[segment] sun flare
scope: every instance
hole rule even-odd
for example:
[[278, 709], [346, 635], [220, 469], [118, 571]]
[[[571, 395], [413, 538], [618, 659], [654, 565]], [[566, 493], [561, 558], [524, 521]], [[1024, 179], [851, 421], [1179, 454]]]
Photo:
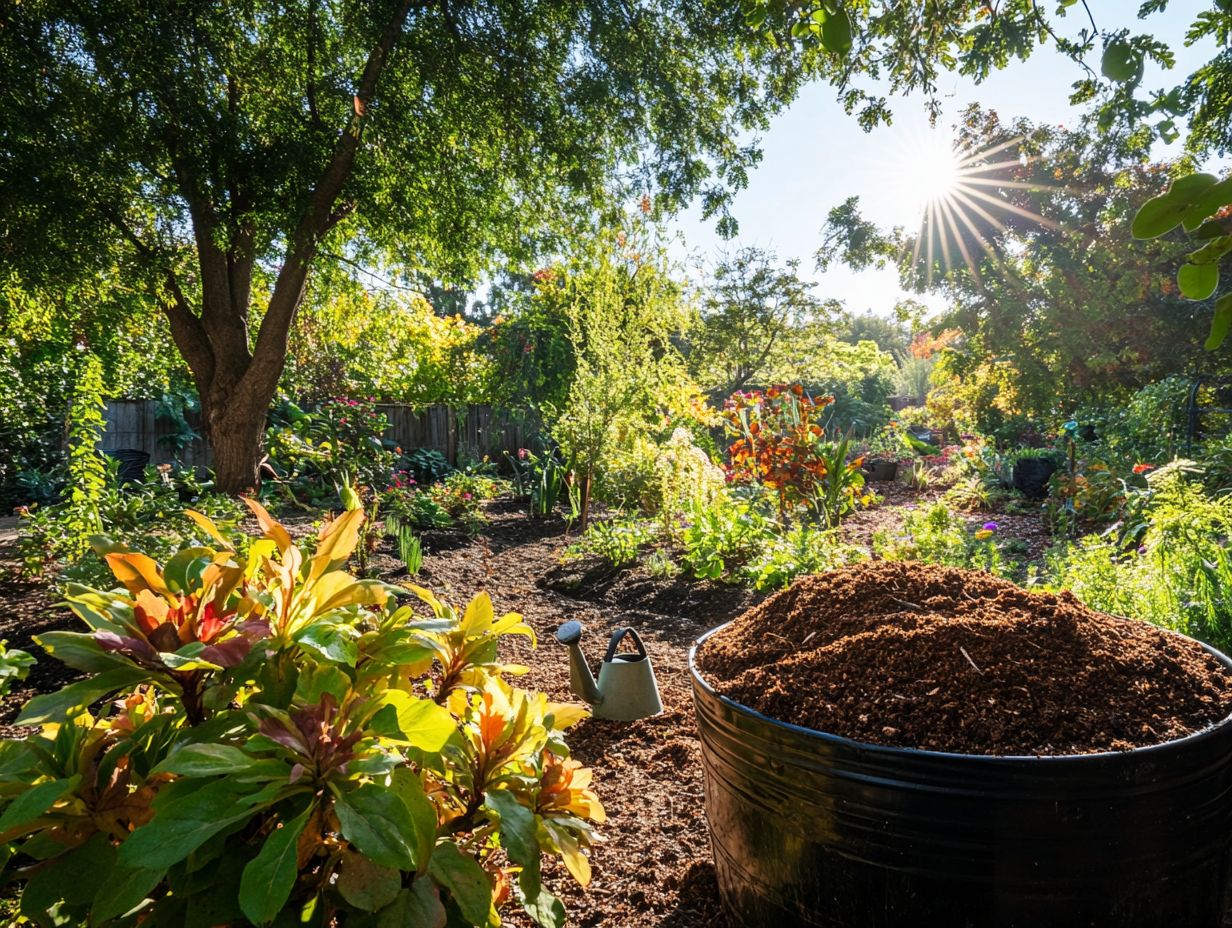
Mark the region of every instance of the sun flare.
[[897, 149], [890, 175], [899, 203], [919, 224], [910, 263], [931, 283], [938, 261], [946, 274], [961, 261], [978, 281], [980, 274], [976, 257], [981, 251], [1000, 267], [1000, 258], [990, 241], [1011, 217], [1059, 229], [1058, 225], [1027, 206], [1014, 203], [1013, 192], [1044, 190], [1044, 186], [1028, 177], [1027, 168], [1035, 159], [1019, 153], [1021, 138], [1010, 139], [978, 150], [963, 149], [942, 131], [933, 130], [916, 136]]
[[923, 212], [930, 203], [946, 199], [961, 179], [961, 156], [947, 138], [929, 134], [904, 151], [899, 175], [905, 197], [914, 207], [915, 213]]

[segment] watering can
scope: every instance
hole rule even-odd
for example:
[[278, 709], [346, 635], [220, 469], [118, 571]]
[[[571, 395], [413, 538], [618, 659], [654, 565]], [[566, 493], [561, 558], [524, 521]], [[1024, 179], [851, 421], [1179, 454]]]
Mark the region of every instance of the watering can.
[[[557, 640], [569, 648], [571, 688], [576, 695], [592, 706], [594, 718], [627, 721], [658, 715], [663, 709], [657, 684], [646, 649], [636, 630], [626, 627], [614, 630], [596, 682], [580, 646], [583, 629], [581, 622], [569, 621], [560, 626], [556, 634]], [[626, 636], [630, 637], [637, 651], [617, 653], [617, 647]]]

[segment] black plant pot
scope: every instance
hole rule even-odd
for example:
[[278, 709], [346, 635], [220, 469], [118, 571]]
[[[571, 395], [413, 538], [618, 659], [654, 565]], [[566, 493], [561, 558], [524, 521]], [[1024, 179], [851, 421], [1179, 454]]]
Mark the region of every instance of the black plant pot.
[[867, 471], [870, 480], [880, 482], [888, 482], [896, 479], [898, 471], [898, 461], [873, 460], [867, 465]]
[[1057, 469], [1056, 461], [1048, 457], [1023, 457], [1014, 464], [1012, 475], [1013, 486], [1029, 498], [1034, 499], [1042, 499], [1047, 495], [1049, 479]]
[[[772, 719], [717, 693], [697, 671], [696, 654], [709, 634], [689, 653], [692, 685], [704, 765], [706, 808], [719, 887], [733, 924], [753, 928], [1220, 928], [1228, 899], [1232, 861], [1232, 717], [1187, 738], [1124, 752], [1048, 757], [1012, 757], [953, 754], [866, 744]], [[1232, 661], [1209, 648], [1229, 668]]]

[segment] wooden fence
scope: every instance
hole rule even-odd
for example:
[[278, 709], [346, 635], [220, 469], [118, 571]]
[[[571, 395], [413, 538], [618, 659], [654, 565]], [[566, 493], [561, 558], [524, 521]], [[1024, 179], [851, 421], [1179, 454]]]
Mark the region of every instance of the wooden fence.
[[[406, 452], [420, 447], [438, 451], [453, 465], [489, 457], [499, 462], [506, 451], [513, 453], [527, 444], [528, 430], [510, 414], [485, 405], [476, 405], [460, 409], [447, 406], [434, 406], [418, 409], [400, 405], [382, 404], [377, 407], [390, 423], [384, 436]], [[204, 441], [198, 439], [177, 450], [170, 440], [178, 432], [171, 422], [158, 416], [156, 400], [118, 400], [109, 403], [105, 412], [106, 426], [100, 450], [113, 453], [128, 449], [142, 451], [150, 455], [150, 464], [178, 462], [184, 466], [209, 467], [213, 456]], [[200, 431], [198, 417], [188, 414], [189, 424]]]

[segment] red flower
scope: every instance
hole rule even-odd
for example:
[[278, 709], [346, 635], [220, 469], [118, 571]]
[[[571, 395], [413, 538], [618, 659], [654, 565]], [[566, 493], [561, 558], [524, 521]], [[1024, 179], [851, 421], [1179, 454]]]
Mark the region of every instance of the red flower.
[[1138, 475], [1146, 473], [1154, 469], [1154, 465], [1143, 463], [1138, 463], [1133, 468], [1133, 473]]

